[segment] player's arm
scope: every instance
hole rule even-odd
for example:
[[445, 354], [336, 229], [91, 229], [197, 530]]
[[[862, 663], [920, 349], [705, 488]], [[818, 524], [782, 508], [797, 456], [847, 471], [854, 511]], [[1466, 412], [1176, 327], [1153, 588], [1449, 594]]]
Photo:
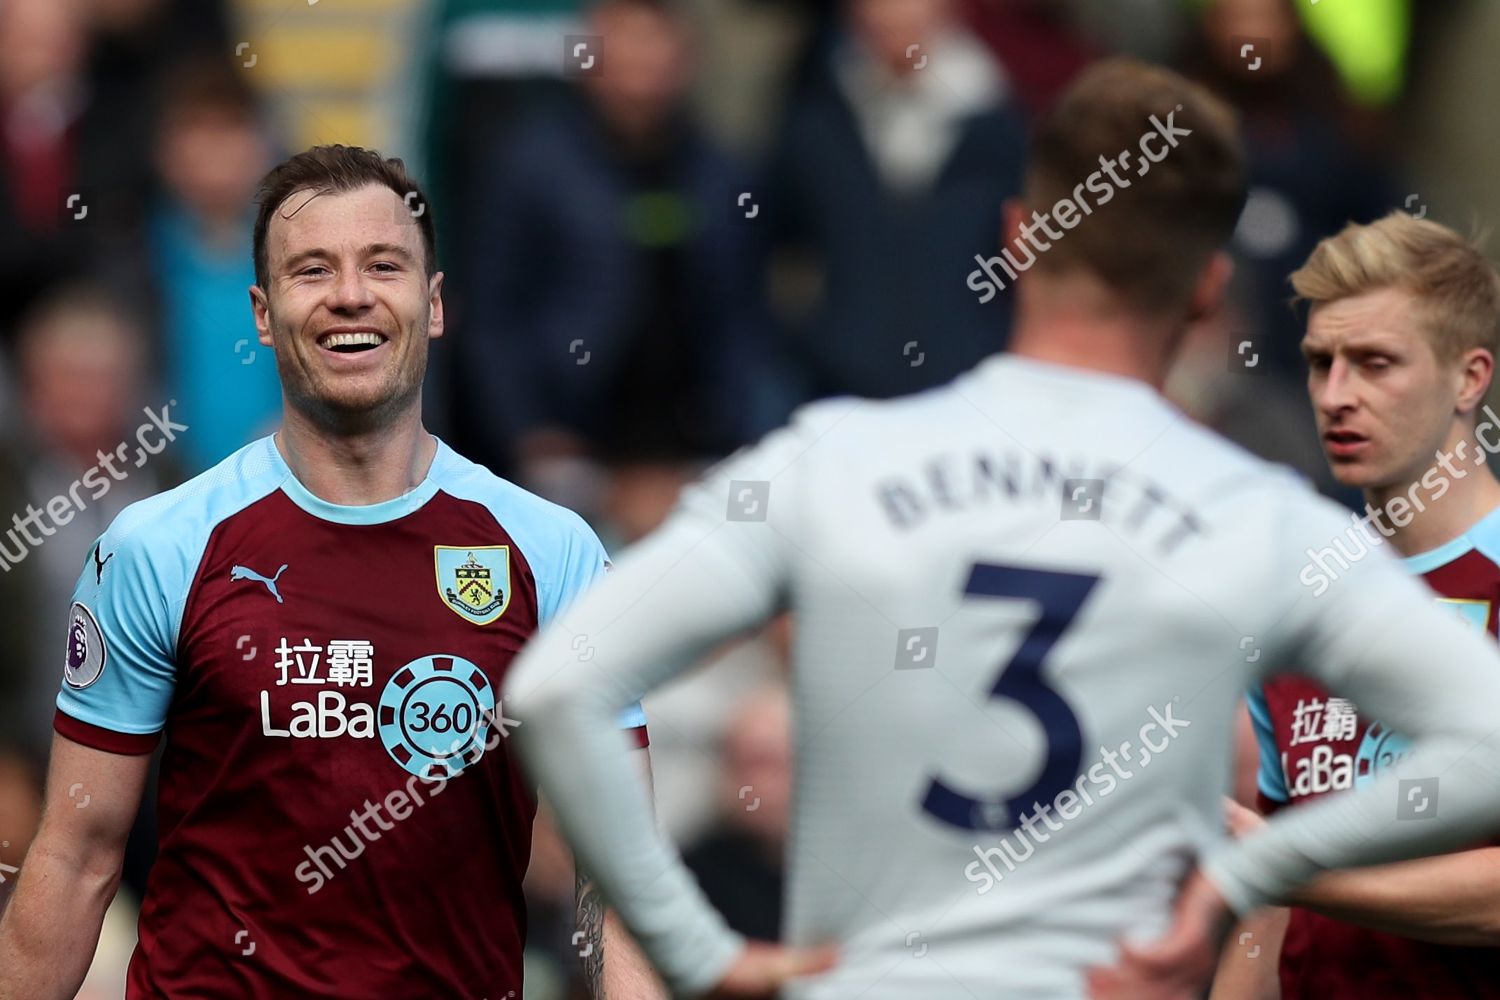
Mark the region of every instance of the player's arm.
[[[782, 432], [730, 462], [687, 491], [678, 510], [660, 530], [625, 554], [609, 576], [595, 584], [526, 647], [509, 674], [502, 697], [509, 714], [521, 721], [513, 739], [539, 786], [545, 788], [579, 865], [590, 874], [675, 993], [696, 996], [722, 984], [748, 961], [744, 942], [709, 905], [681, 859], [656, 829], [644, 791], [630, 770], [625, 736], [612, 724], [615, 711], [694, 664], [721, 642], [761, 625], [780, 609], [789, 574], [786, 512], [796, 510], [790, 467], [809, 446], [792, 432]], [[770, 482], [769, 523], [765, 520], [727, 520], [731, 481]], [[754, 981], [743, 996], [771, 996], [785, 978], [803, 969], [793, 961]]]
[[1281, 1000], [1279, 968], [1280, 953], [1289, 918], [1289, 910], [1282, 907], [1266, 907], [1251, 914], [1237, 923], [1225, 943], [1208, 1000]]
[[[1091, 996], [1101, 998], [1192, 996], [1202, 983], [1197, 972], [1206, 942], [1217, 955], [1222, 916], [1232, 911], [1244, 917], [1261, 906], [1287, 903], [1294, 891], [1327, 871], [1386, 863], [1458, 849], [1500, 832], [1500, 727], [1494, 723], [1494, 705], [1500, 705], [1500, 656], [1493, 644], [1444, 611], [1385, 554], [1376, 549], [1325, 590], [1292, 591], [1289, 605], [1267, 609], [1259, 635], [1269, 648], [1268, 662], [1296, 664], [1326, 687], [1351, 697], [1365, 711], [1415, 740], [1410, 757], [1370, 785], [1277, 814], [1260, 829], [1212, 853], [1179, 895], [1177, 916], [1166, 935], [1147, 947], [1124, 945], [1117, 965], [1090, 973]], [[1306, 503], [1275, 511], [1275, 524], [1312, 531], [1301, 537], [1292, 529], [1278, 540], [1286, 546], [1284, 572], [1275, 574], [1264, 593], [1286, 592], [1295, 582], [1310, 539], [1334, 538], [1347, 527], [1347, 517]], [[1413, 787], [1435, 797], [1441, 784], [1442, 822], [1403, 821], [1403, 796]]]
[[1500, 848], [1481, 848], [1406, 863], [1326, 873], [1292, 895], [1292, 902], [1334, 918], [1376, 930], [1440, 944], [1464, 946], [1500, 947]]
[[[1209, 1000], [1280, 1000], [1280, 954], [1290, 912], [1282, 907], [1265, 907], [1246, 916], [1233, 927], [1222, 948]], [[1226, 824], [1232, 837], [1241, 838], [1262, 826], [1265, 820], [1243, 799], [1257, 797], [1271, 809], [1288, 799], [1274, 731], [1263, 692], [1258, 686], [1247, 693], [1244, 719], [1248, 717], [1251, 742], [1237, 745], [1238, 768], [1253, 767], [1255, 771], [1255, 793], [1243, 792], [1241, 802], [1226, 798]]]
[[[613, 910], [606, 907], [602, 896], [583, 869], [577, 869], [576, 913], [579, 953], [588, 987], [595, 1000], [626, 998], [633, 1000], [666, 1000], [665, 988], [651, 970], [650, 965]], [[649, 749], [643, 747], [633, 752], [649, 799], [654, 797]]]
[[[1293, 891], [1328, 870], [1388, 863], [1465, 847], [1500, 831], [1500, 731], [1493, 714], [1500, 701], [1500, 656], [1493, 644], [1436, 607], [1429, 594], [1382, 552], [1374, 551], [1318, 596], [1304, 588], [1270, 632], [1289, 658], [1271, 660], [1296, 663], [1327, 687], [1353, 698], [1363, 711], [1415, 739], [1413, 751], [1403, 763], [1368, 786], [1275, 815], [1265, 826], [1210, 858], [1205, 866], [1211, 880], [1238, 913], [1288, 899]], [[1413, 792], [1441, 797], [1441, 822], [1406, 821], [1403, 798]], [[1286, 511], [1285, 524], [1303, 523], [1332, 537], [1347, 525], [1346, 518], [1307, 509]], [[1289, 579], [1297, 579], [1296, 567], [1305, 557], [1299, 538], [1290, 553]]]
[[151, 755], [164, 726], [175, 683], [176, 618], [193, 569], [174, 540], [181, 536], [175, 521], [135, 522], [122, 531], [123, 514], [96, 543], [80, 574], [70, 612], [42, 823], [22, 865], [16, 890], [0, 928], [0, 1000], [74, 997], [93, 957], [105, 912], [118, 884], [125, 843], [140, 802]]
[[[1237, 923], [1224, 943], [1209, 1000], [1280, 1000], [1280, 955], [1290, 916], [1288, 908], [1271, 906], [1259, 909], [1246, 916]], [[1227, 820], [1231, 835], [1235, 837], [1245, 836], [1262, 826], [1266, 820], [1258, 813], [1232, 800], [1226, 800]], [[1266, 796], [1262, 783], [1261, 796]]]
[[[1292, 894], [1289, 902], [1333, 918], [1389, 933], [1445, 945], [1488, 947], [1500, 946], [1500, 848], [1481, 848], [1411, 862], [1325, 873]], [[1245, 821], [1247, 826], [1261, 823], [1258, 817]], [[1225, 955], [1234, 950], [1232, 942]]]
[[126, 841], [138, 809], [151, 755], [124, 755], [95, 750], [55, 734], [52, 748], [43, 820], [20, 869], [19, 880], [0, 927], [0, 1000], [68, 1000], [77, 994], [92, 962], [105, 913], [118, 887]]

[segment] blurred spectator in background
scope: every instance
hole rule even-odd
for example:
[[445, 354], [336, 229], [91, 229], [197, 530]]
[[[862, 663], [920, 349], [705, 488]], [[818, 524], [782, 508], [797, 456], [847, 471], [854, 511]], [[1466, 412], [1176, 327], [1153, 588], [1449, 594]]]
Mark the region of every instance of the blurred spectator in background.
[[101, 223], [104, 212], [97, 196], [106, 189], [95, 185], [120, 159], [119, 152], [100, 149], [101, 123], [89, 113], [89, 96], [83, 75], [87, 26], [79, 0], [10, 0], [0, 4], [0, 336], [9, 342], [16, 321], [40, 289], [85, 266], [85, 232]]
[[[137, 428], [149, 420], [143, 413], [146, 346], [143, 335], [117, 303], [94, 290], [73, 286], [57, 290], [22, 321], [17, 347], [21, 422], [0, 438], [0, 516], [10, 530], [12, 515], [25, 516], [29, 505], [44, 511], [55, 498], [67, 498], [68, 513], [48, 515], [53, 532], [32, 531], [43, 543], [32, 548], [16, 544], [18, 535], [0, 534], [0, 553], [10, 566], [0, 577], [5, 652], [0, 669], [16, 674], [23, 695], [17, 700], [25, 725], [17, 734], [40, 760], [50, 744], [54, 702], [60, 682], [60, 651], [72, 594], [95, 539], [123, 508], [177, 482], [170, 450], [136, 467]], [[110, 457], [123, 478], [100, 473], [76, 490], [73, 485], [101, 463], [100, 453]], [[84, 503], [81, 510], [72, 505], [75, 496]]]
[[[565, 89], [563, 37], [582, 32], [581, 0], [430, 0], [430, 28], [421, 69], [423, 96], [419, 139], [427, 169], [425, 187], [448, 231], [462, 222], [462, 206], [471, 205], [486, 183], [487, 152], [538, 103], [552, 98]], [[441, 255], [454, 263], [449, 252], [456, 244], [444, 242]]]
[[1168, 394], [1191, 415], [1261, 457], [1293, 466], [1329, 496], [1351, 504], [1358, 496], [1336, 484], [1323, 460], [1312, 412], [1303, 387], [1307, 371], [1300, 353], [1302, 318], [1291, 308], [1288, 277], [1321, 239], [1342, 229], [1349, 220], [1369, 222], [1400, 206], [1389, 155], [1379, 144], [1379, 120], [1354, 106], [1335, 67], [1306, 34], [1292, 0], [1206, 0], [1187, 50], [1186, 69], [1230, 101], [1243, 116], [1251, 189], [1231, 246], [1236, 268], [1224, 314], [1195, 328], [1168, 382]]
[[[153, 404], [144, 393], [147, 340], [119, 304], [98, 291], [69, 285], [55, 291], [22, 320], [17, 347], [21, 420], [0, 438], [0, 516], [7, 530], [31, 508], [46, 511], [51, 533], [34, 530], [42, 544], [22, 548], [8, 535], [0, 536], [0, 551], [9, 566], [0, 576], [0, 690], [10, 688], [0, 719], [6, 733], [40, 762], [50, 745], [68, 612], [78, 576], [95, 565], [91, 547], [104, 528], [127, 506], [180, 482], [175, 443], [158, 455], [141, 457], [136, 429], [151, 422], [142, 407]], [[155, 853], [154, 776], [126, 851], [124, 883], [139, 897]], [[101, 466], [101, 453], [111, 459], [112, 472]]]
[[1403, 205], [1386, 149], [1378, 144], [1378, 129], [1353, 106], [1333, 64], [1307, 37], [1292, 0], [1209, 0], [1187, 48], [1186, 69], [1232, 103], [1241, 112], [1250, 162], [1250, 194], [1232, 245], [1238, 269], [1231, 300], [1242, 327], [1274, 375], [1302, 380], [1304, 371], [1299, 352], [1301, 324], [1287, 304], [1291, 293], [1287, 278], [1321, 239], [1342, 229], [1349, 221], [1368, 223]]
[[603, 0], [590, 11], [589, 33], [603, 38], [597, 73], [581, 76], [576, 100], [560, 101], [519, 126], [497, 151], [488, 189], [472, 210], [462, 328], [453, 344], [461, 359], [453, 405], [454, 433], [490, 463], [516, 461], [523, 484], [586, 512], [597, 512], [600, 500], [563, 477], [596, 462], [632, 473], [616, 485], [672, 497], [692, 464], [732, 450], [756, 429], [748, 393], [762, 325], [755, 295], [749, 228], [731, 217], [736, 191], [747, 190], [737, 167], [689, 120], [684, 103], [693, 65], [688, 27], [667, 0]]
[[227, 31], [222, 0], [8, 0], [0, 6], [0, 229], [0, 338], [8, 342], [20, 313], [52, 286], [87, 274], [106, 251], [135, 231], [150, 183], [151, 133], [149, 127], [151, 88], [171, 55], [208, 45], [223, 53]]
[[785, 683], [790, 664], [791, 616], [785, 613], [753, 636], [711, 653], [701, 667], [683, 674], [647, 697], [644, 706], [652, 725], [653, 773], [658, 823], [678, 844], [695, 844], [721, 816], [721, 757], [725, 744], [725, 736], [748, 698], [769, 685]]
[[1006, 69], [1018, 103], [1030, 117], [1044, 113], [1078, 73], [1101, 53], [1079, 29], [1075, 0], [960, 0], [960, 9], [965, 20]]
[[[789, 814], [791, 751], [784, 681], [790, 640], [789, 616], [783, 616], [757, 636], [711, 655], [708, 663], [649, 696], [645, 706], [651, 725], [654, 797], [658, 824], [678, 844], [696, 847], [685, 856], [711, 898], [738, 931], [766, 939], [776, 939], [780, 916], [782, 850]], [[581, 975], [575, 934], [574, 869], [571, 855], [543, 801], [534, 825], [531, 857], [525, 884], [529, 932], [525, 956], [526, 1000], [588, 1000], [589, 994]]]
[[161, 86], [154, 161], [162, 193], [152, 204], [144, 235], [144, 253], [118, 257], [113, 279], [158, 333], [163, 398], [175, 399], [178, 418], [193, 429], [182, 438], [180, 457], [187, 475], [196, 474], [272, 427], [281, 409], [273, 353], [258, 345], [247, 293], [255, 280], [251, 249], [254, 189], [272, 162], [273, 144], [254, 95], [240, 72], [218, 59], [187, 62], [165, 77]]
[[93, 36], [88, 64], [89, 81], [100, 102], [107, 102], [112, 114], [119, 114], [147, 137], [154, 92], [163, 74], [182, 61], [232, 51], [226, 0], [75, 0], [88, 10]]
[[1244, 325], [1232, 312], [1227, 311], [1192, 327], [1164, 388], [1166, 395], [1190, 416], [1266, 460], [1290, 466], [1310, 481], [1320, 492], [1350, 506], [1361, 502], [1358, 492], [1343, 486], [1333, 477], [1321, 447], [1303, 379], [1269, 370], [1252, 340], [1243, 355]]
[[781, 685], [761, 689], [740, 704], [724, 739], [720, 825], [684, 854], [684, 860], [701, 885], [710, 903], [723, 915], [732, 929], [752, 939], [780, 940], [785, 844], [788, 836], [792, 779], [792, 751], [790, 709], [785, 690]]
[[4, 740], [0, 742], [0, 913], [4, 912], [14, 888], [17, 872], [40, 823], [42, 808], [42, 793], [41, 774], [32, 757]]
[[1009, 290], [983, 304], [965, 282], [978, 254], [990, 256], [998, 245], [1002, 201], [1017, 192], [1025, 138], [1002, 68], [957, 19], [949, 0], [847, 0], [845, 29], [819, 74], [792, 100], [773, 161], [767, 213], [777, 247], [773, 292], [805, 398], [843, 393], [884, 398], [940, 384], [1006, 345], [1009, 326]]

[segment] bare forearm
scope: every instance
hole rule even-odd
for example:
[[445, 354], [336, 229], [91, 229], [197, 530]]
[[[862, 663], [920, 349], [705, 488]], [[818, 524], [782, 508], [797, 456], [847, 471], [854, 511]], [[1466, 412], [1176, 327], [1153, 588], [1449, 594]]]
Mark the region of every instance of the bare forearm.
[[605, 960], [603, 974], [604, 991], [603, 996], [609, 1000], [668, 1000], [669, 994], [614, 911], [606, 911], [604, 924]]
[[580, 872], [577, 877], [576, 890], [576, 930], [573, 938], [590, 995], [597, 1000], [602, 1000], [606, 996], [605, 983], [605, 913], [603, 899], [591, 882]]
[[95, 954], [104, 914], [119, 884], [119, 864], [108, 869], [49, 852], [39, 839], [22, 864], [17, 885], [0, 927], [0, 1000], [68, 1000], [77, 994]]
[[1392, 865], [1330, 872], [1312, 881], [1292, 898], [1295, 904], [1353, 924], [1433, 943], [1464, 946], [1500, 946], [1500, 849], [1489, 848]]
[[1237, 924], [1224, 944], [1209, 1000], [1280, 1000], [1279, 959], [1289, 913], [1284, 908], [1267, 908], [1253, 913]]
[[602, 898], [589, 881], [580, 875], [577, 890], [577, 928], [574, 939], [590, 995], [597, 1000], [668, 1000], [665, 988], [650, 969], [650, 965], [615, 914], [605, 909]]

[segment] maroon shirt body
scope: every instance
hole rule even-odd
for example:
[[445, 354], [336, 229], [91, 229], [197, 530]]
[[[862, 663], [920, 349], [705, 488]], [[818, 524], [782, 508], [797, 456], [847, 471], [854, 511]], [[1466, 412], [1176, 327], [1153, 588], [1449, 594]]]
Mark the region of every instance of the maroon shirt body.
[[[159, 794], [159, 850], [140, 913], [140, 941], [129, 971], [128, 997], [519, 998], [526, 924], [522, 883], [530, 855], [535, 796], [510, 753], [498, 690], [514, 656], [535, 630], [604, 568], [603, 548], [577, 516], [527, 494], [441, 446], [426, 481], [406, 497], [365, 509], [323, 504], [293, 479], [270, 439], [263, 439], [191, 482], [126, 511], [105, 534], [79, 581], [56, 729], [71, 740], [116, 753], [145, 753], [165, 734]], [[644, 744], [643, 718], [633, 706], [621, 722]]]
[[[1376, 931], [1294, 906], [1281, 951], [1282, 1000], [1500, 1000], [1500, 948], [1448, 946]], [[1358, 713], [1356, 705], [1302, 677], [1280, 676], [1267, 681], [1250, 700], [1261, 749], [1258, 802], [1264, 813], [1295, 806], [1366, 783], [1401, 759], [1410, 747], [1407, 738]], [[1500, 516], [1493, 512], [1465, 536], [1435, 551], [1405, 560], [1408, 568], [1422, 576], [1440, 600], [1472, 626], [1496, 635], [1500, 584]]]

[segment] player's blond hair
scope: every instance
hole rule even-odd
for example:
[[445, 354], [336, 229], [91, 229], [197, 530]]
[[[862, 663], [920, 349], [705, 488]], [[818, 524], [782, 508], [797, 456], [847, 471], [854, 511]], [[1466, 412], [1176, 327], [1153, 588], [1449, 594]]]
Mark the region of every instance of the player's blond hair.
[[1500, 276], [1475, 242], [1440, 224], [1397, 210], [1374, 223], [1348, 225], [1339, 233], [1320, 242], [1304, 265], [1290, 276], [1298, 299], [1316, 306], [1388, 288], [1403, 289], [1416, 297], [1425, 330], [1439, 360], [1454, 362], [1466, 351], [1478, 347], [1500, 355]]

